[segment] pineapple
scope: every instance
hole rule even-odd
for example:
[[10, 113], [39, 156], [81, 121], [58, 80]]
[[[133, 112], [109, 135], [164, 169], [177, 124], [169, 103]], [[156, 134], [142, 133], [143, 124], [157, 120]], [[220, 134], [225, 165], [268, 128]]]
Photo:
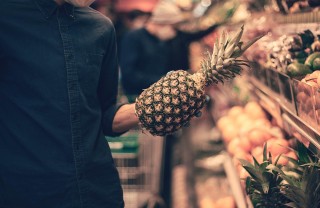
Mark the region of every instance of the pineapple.
[[282, 187], [282, 191], [289, 200], [293, 201], [287, 204], [288, 207], [297, 208], [320, 208], [320, 164], [309, 164], [303, 168], [303, 174], [298, 181], [290, 180], [292, 181]]
[[286, 183], [280, 187], [282, 191], [285, 195], [291, 202], [285, 205], [294, 208], [320, 208], [320, 159], [308, 150], [302, 143], [298, 143], [296, 152], [298, 156], [298, 159], [289, 158], [294, 167], [286, 167], [287, 171], [291, 172], [296, 177], [290, 177], [286, 172], [279, 170], [278, 171], [281, 177], [285, 179]]
[[285, 205], [290, 202], [281, 189], [281, 185], [285, 180], [278, 174], [277, 163], [280, 157], [278, 157], [273, 164], [271, 154], [267, 155], [267, 144], [265, 144], [263, 154], [263, 162], [259, 164], [253, 156], [254, 164], [252, 164], [245, 160], [240, 159], [241, 164], [245, 168], [249, 175], [245, 180], [246, 186], [246, 191], [250, 198], [255, 208], [285, 208], [289, 206]]
[[148, 131], [153, 135], [163, 136], [167, 134], [171, 134], [186, 125], [201, 109], [205, 103], [205, 87], [213, 83], [223, 82], [223, 80], [231, 79], [241, 72], [243, 66], [248, 66], [248, 62], [239, 58], [248, 47], [263, 36], [258, 37], [245, 44], [240, 42], [243, 32], [243, 25], [236, 34], [231, 38], [224, 32], [214, 45], [213, 54], [208, 53], [207, 59], [203, 60], [200, 71], [191, 75], [186, 71], [182, 70], [172, 71], [158, 81], [142, 92], [136, 100], [135, 107], [136, 113], [143, 129]]
[[240, 160], [244, 168], [246, 169], [250, 176], [246, 178], [246, 190], [255, 208], [277, 208], [281, 207], [304, 208], [320, 208], [320, 160], [314, 155], [302, 144], [298, 143], [296, 152], [299, 159], [295, 159], [285, 156], [290, 162], [290, 166], [282, 166], [277, 163], [280, 157], [280, 155], [273, 164], [272, 162], [271, 154], [267, 159], [266, 145], [265, 144], [263, 155], [263, 161], [260, 165], [254, 158], [254, 164], [251, 164], [245, 160]]

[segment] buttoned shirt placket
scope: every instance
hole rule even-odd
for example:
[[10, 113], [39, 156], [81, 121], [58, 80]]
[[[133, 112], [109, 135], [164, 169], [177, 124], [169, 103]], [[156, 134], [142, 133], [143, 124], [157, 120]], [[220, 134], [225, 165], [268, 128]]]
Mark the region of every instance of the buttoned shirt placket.
[[84, 152], [84, 148], [82, 140], [81, 131], [81, 125], [80, 100], [79, 79], [76, 64], [76, 60], [74, 48], [73, 43], [73, 38], [70, 32], [70, 26], [75, 19], [73, 13], [69, 13], [66, 11], [66, 7], [59, 7], [57, 14], [57, 18], [59, 26], [63, 48], [65, 60], [65, 66], [67, 77], [67, 84], [69, 100], [70, 110], [70, 121], [71, 125], [72, 141], [74, 160], [76, 173], [76, 177], [77, 185], [79, 193], [80, 207], [86, 207], [84, 197], [86, 192], [86, 188], [82, 182], [83, 177], [83, 168], [85, 157]]

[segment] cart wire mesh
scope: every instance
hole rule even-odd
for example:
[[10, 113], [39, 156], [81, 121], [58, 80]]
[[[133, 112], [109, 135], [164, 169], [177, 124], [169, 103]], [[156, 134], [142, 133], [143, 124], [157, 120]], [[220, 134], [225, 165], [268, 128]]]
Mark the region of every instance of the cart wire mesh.
[[125, 205], [126, 208], [133, 208], [148, 207], [152, 208], [163, 202], [159, 196], [161, 187], [161, 183], [163, 156], [163, 143], [164, 141], [162, 137], [153, 137], [142, 133], [138, 130], [132, 130], [119, 137], [106, 137], [112, 153], [115, 164], [119, 173], [121, 184], [123, 189]]

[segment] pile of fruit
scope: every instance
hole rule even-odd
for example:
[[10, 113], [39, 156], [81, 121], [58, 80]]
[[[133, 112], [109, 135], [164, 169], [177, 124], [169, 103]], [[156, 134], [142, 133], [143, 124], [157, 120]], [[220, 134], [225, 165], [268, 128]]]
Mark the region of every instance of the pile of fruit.
[[320, 165], [319, 158], [311, 153], [304, 145], [294, 140], [289, 140], [285, 139], [281, 129], [272, 124], [268, 119], [262, 108], [255, 102], [250, 102], [243, 106], [235, 106], [230, 109], [225, 116], [220, 118], [217, 123], [217, 126], [220, 130], [228, 151], [234, 158], [234, 163], [242, 180], [242, 184], [254, 207], [259, 208], [283, 208], [287, 207], [304, 208], [320, 208]]
[[[263, 156], [263, 146], [265, 142], [268, 142], [268, 150], [274, 159], [282, 155], [284, 155], [295, 158], [294, 152], [289, 149], [289, 142], [285, 139], [281, 129], [273, 124], [267, 119], [267, 116], [264, 111], [257, 102], [252, 101], [247, 103], [244, 107], [240, 106], [235, 106], [230, 109], [226, 115], [220, 118], [217, 122], [217, 128], [221, 131], [222, 137], [226, 145], [228, 151], [233, 157], [236, 166], [241, 178], [244, 178], [247, 174], [245, 170], [241, 166], [238, 159], [244, 159], [252, 162], [253, 160], [252, 156], [256, 158], [258, 162], [262, 162]], [[285, 157], [279, 157], [279, 163], [285, 165], [289, 162]]]
[[320, 70], [320, 52], [314, 52], [309, 55], [308, 55], [306, 59], [302, 58], [299, 63], [299, 61], [295, 61], [287, 66], [287, 74], [292, 77], [295, 77], [303, 75], [309, 74], [315, 71]]
[[311, 73], [316, 70], [320, 68], [320, 43], [317, 35], [313, 34], [310, 30], [306, 30], [303, 32], [292, 35], [287, 35], [281, 36], [278, 40], [273, 42], [270, 46], [270, 52], [268, 56], [268, 60], [265, 67], [274, 69], [278, 71], [286, 74], [291, 77], [302, 76]]

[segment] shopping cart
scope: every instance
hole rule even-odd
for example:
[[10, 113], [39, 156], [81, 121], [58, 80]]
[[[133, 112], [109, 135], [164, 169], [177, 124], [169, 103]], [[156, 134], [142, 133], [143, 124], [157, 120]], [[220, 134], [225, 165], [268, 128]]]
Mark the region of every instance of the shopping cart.
[[164, 207], [164, 203], [160, 196], [163, 164], [163, 155], [164, 139], [161, 137], [153, 137], [142, 133], [138, 130], [132, 130], [119, 137], [106, 137], [107, 140], [111, 149], [115, 164], [118, 170], [124, 194], [125, 208], [141, 208], [143, 207], [148, 208]]

